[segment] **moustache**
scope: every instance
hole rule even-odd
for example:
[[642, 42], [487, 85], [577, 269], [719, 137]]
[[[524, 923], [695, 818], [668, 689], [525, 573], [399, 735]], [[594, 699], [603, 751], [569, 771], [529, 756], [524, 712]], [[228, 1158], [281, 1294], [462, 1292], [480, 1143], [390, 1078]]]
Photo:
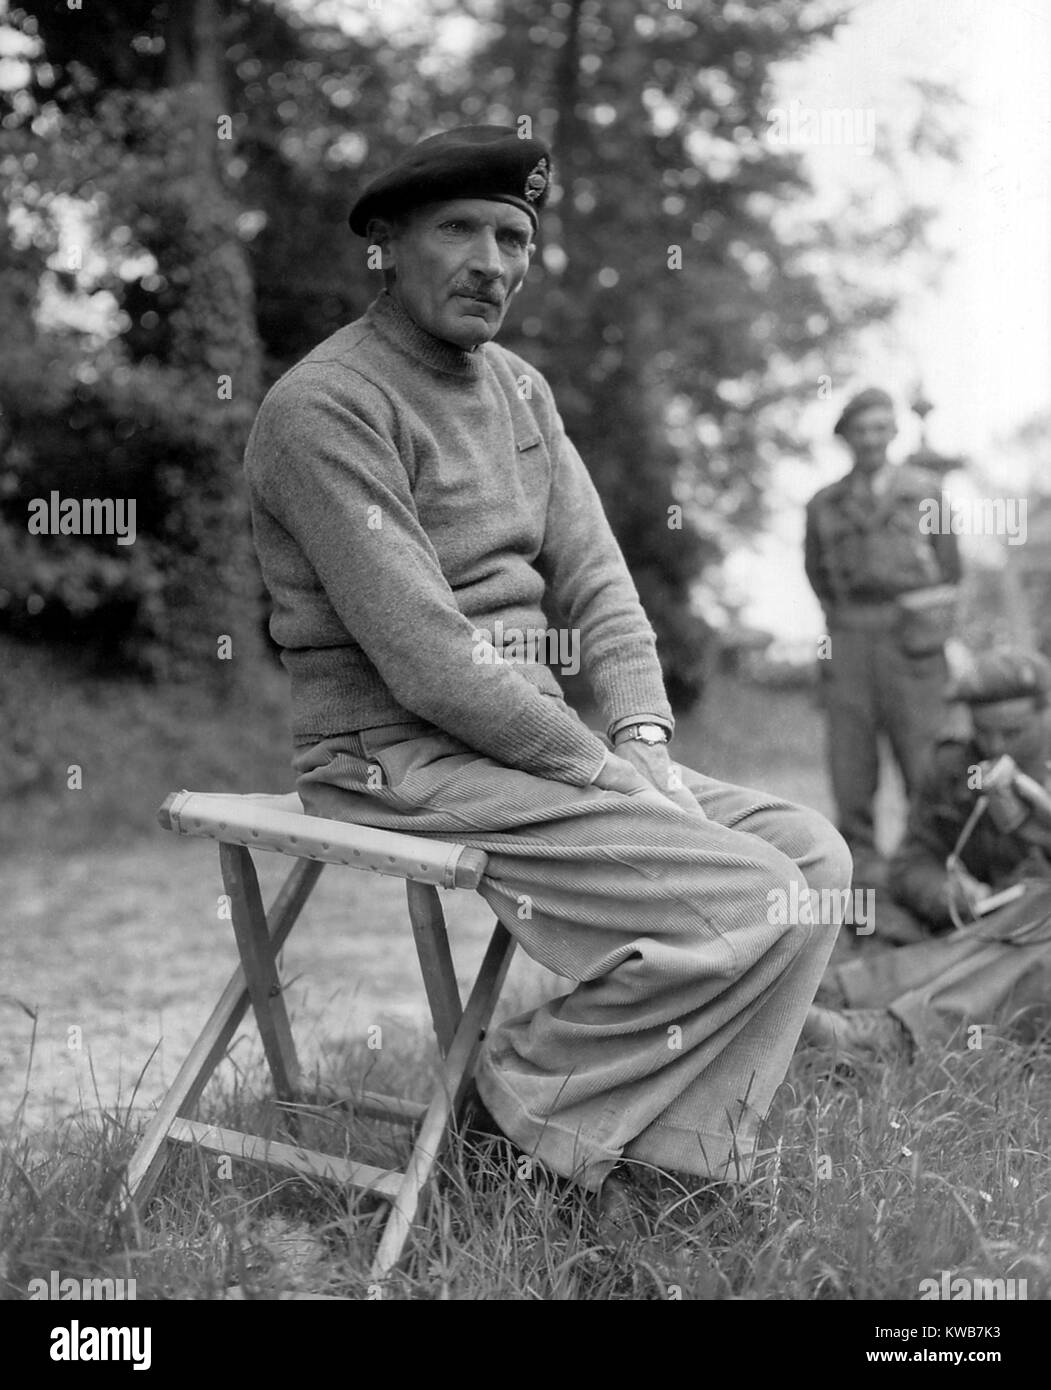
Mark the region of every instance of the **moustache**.
[[492, 304], [498, 307], [503, 303], [503, 300], [475, 287], [467, 286], [459, 286], [454, 288], [454, 293], [461, 294]]

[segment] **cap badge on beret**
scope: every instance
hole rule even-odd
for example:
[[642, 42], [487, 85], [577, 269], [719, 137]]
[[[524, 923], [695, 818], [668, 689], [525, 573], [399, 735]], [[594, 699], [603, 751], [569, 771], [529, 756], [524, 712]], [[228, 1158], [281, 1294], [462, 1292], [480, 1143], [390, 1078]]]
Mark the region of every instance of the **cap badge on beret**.
[[529, 173], [526, 179], [524, 196], [531, 203], [543, 195], [549, 180], [549, 163], [546, 157], [541, 157]]

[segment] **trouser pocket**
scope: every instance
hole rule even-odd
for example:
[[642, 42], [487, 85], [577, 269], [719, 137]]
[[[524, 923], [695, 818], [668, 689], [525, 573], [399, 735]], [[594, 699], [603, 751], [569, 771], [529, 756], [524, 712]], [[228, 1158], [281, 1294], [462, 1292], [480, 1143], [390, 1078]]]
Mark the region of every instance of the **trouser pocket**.
[[414, 807], [428, 805], [455, 767], [442, 761], [456, 758], [456, 767], [479, 756], [466, 745], [451, 735], [425, 724], [362, 730], [358, 737], [368, 768], [368, 790], [381, 790], [404, 805]]

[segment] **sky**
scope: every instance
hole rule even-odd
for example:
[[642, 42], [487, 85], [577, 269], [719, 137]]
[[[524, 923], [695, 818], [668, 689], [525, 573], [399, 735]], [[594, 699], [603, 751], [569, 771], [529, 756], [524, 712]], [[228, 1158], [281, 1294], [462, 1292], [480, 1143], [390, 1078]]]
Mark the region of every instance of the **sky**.
[[[958, 89], [966, 104], [959, 116], [964, 134], [964, 160], [948, 181], [939, 180], [940, 215], [934, 233], [956, 258], [940, 293], [906, 305], [899, 319], [904, 357], [897, 348], [874, 361], [904, 388], [914, 364], [921, 368], [930, 394], [939, 406], [938, 427], [945, 448], [966, 451], [987, 447], [1027, 416], [1051, 404], [1051, 4], [1040, 0], [861, 0], [850, 23], [806, 60], [799, 86], [812, 103], [872, 107], [878, 122], [894, 122], [903, 78], [913, 74], [946, 81]], [[864, 176], [853, 151], [814, 149], [809, 162], [820, 187]], [[794, 92], [796, 75], [785, 84]]]

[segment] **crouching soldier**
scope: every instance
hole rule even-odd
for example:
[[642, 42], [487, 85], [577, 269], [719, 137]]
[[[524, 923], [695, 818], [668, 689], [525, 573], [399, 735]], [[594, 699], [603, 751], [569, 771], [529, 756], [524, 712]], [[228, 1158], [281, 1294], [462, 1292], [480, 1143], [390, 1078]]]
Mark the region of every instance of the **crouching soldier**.
[[970, 733], [939, 743], [912, 806], [903, 840], [890, 865], [890, 889], [916, 923], [916, 942], [869, 952], [829, 970], [821, 999], [837, 998], [846, 1009], [813, 1008], [805, 1032], [811, 1041], [884, 1051], [913, 1044], [924, 1047], [945, 1041], [954, 1031], [1013, 1020], [1039, 1026], [1051, 1016], [1051, 800], [1048, 756], [1051, 751], [1047, 710], [1051, 665], [1035, 653], [1004, 649], [978, 657], [949, 692], [970, 711]]

